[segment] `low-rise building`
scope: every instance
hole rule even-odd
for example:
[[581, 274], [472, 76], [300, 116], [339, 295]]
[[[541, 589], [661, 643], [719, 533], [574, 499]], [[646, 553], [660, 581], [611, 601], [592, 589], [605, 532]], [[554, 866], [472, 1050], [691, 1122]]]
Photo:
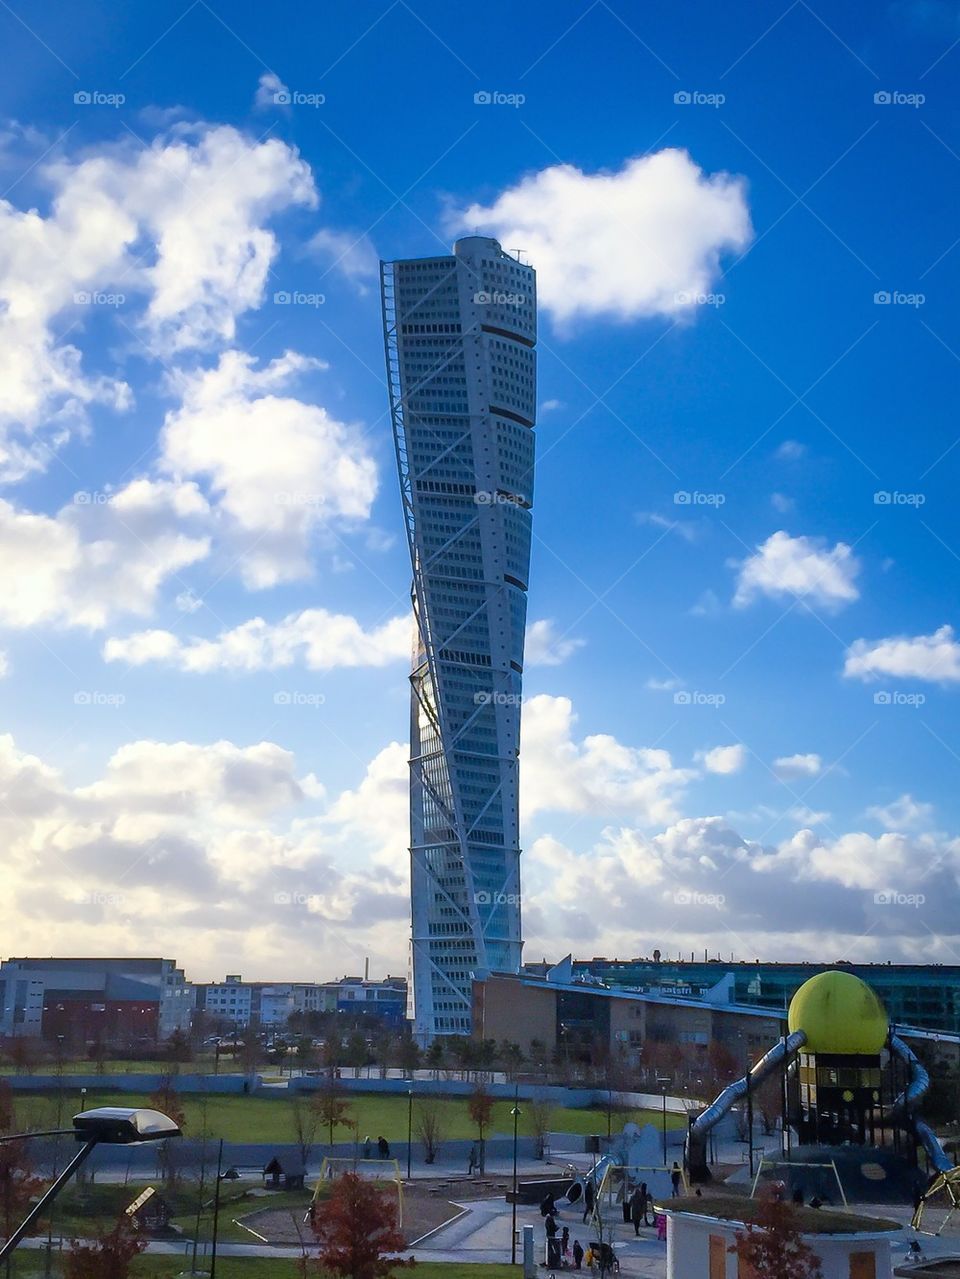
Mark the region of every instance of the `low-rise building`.
[[161, 1042], [177, 1031], [189, 1031], [193, 1005], [193, 989], [174, 960], [158, 958], [48, 958], [14, 957], [0, 963], [0, 1036], [33, 1037], [75, 1048], [91, 1044], [151, 1044]]

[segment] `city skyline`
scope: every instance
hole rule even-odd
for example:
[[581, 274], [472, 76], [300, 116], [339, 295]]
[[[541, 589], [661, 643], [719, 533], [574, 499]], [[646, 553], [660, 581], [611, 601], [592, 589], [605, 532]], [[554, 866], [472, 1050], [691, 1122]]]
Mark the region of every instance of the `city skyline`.
[[7, 890], [0, 917], [13, 954], [173, 954], [199, 979], [235, 972], [334, 971], [404, 971], [409, 931], [410, 577], [384, 376], [378, 262], [447, 256], [460, 237], [489, 237], [536, 268], [539, 294], [536, 517], [531, 545], [519, 795], [525, 958], [719, 951], [745, 958], [958, 963], [957, 639], [956, 204], [960, 183], [952, 105], [956, 10], [937, 0], [895, 0], [866, 15], [853, 5], [695, 6], [684, 15], [608, 4], [489, 8], [482, 33], [436, 2], [321, 12], [167, 1], [120, 15], [98, 0], [0, 10], [9, 59], [0, 133], [0, 814]]

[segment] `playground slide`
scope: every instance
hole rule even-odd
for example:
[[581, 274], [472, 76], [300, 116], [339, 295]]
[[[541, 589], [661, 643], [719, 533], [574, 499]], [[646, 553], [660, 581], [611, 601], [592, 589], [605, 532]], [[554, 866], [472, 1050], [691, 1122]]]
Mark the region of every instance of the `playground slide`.
[[688, 1132], [686, 1146], [686, 1162], [691, 1181], [702, 1181], [710, 1178], [707, 1163], [707, 1138], [710, 1132], [738, 1101], [745, 1097], [749, 1088], [755, 1089], [786, 1060], [792, 1059], [806, 1042], [806, 1034], [801, 1030], [797, 1030], [773, 1046], [751, 1069], [746, 1075], [727, 1086], [719, 1095], [691, 1124]]
[[929, 1075], [910, 1048], [898, 1036], [891, 1034], [889, 1041], [890, 1049], [909, 1069], [909, 1078], [904, 1089], [895, 1100], [891, 1112], [891, 1118], [900, 1123], [920, 1141], [932, 1165], [940, 1173], [952, 1170], [954, 1165], [929, 1125], [913, 1113], [929, 1087]]
[[603, 1156], [595, 1162], [591, 1168], [577, 1177], [568, 1189], [566, 1196], [569, 1203], [576, 1203], [585, 1195], [587, 1182], [591, 1183], [595, 1194], [602, 1184], [608, 1167], [617, 1165], [621, 1163], [620, 1158], [614, 1154], [610, 1153]]

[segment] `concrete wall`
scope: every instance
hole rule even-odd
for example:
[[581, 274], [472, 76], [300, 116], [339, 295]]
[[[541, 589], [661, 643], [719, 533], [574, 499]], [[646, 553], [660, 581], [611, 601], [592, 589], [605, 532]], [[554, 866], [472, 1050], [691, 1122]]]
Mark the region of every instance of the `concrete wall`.
[[[734, 1243], [737, 1230], [742, 1228], [733, 1223], [683, 1213], [668, 1216], [667, 1257], [667, 1279], [712, 1279], [710, 1268], [710, 1236], [722, 1239], [726, 1263], [723, 1279], [739, 1279], [737, 1258], [724, 1250]], [[851, 1255], [859, 1253], [873, 1253], [876, 1259], [876, 1279], [892, 1279], [890, 1233], [856, 1235], [806, 1235], [803, 1240], [820, 1256], [823, 1279], [851, 1279]]]
[[[548, 1101], [560, 1108], [581, 1108], [593, 1105], [606, 1106], [608, 1092], [602, 1088], [576, 1088], [551, 1085], [488, 1083], [484, 1086], [490, 1095], [499, 1099], [512, 1100], [516, 1092], [520, 1099]], [[475, 1089], [476, 1084], [460, 1080], [416, 1080], [411, 1083], [415, 1097], [428, 1095], [454, 1097], [469, 1097]], [[362, 1079], [341, 1078], [340, 1085], [348, 1091], [406, 1095], [410, 1085], [407, 1081], [396, 1079]], [[615, 1097], [626, 1105], [659, 1111], [663, 1104], [661, 1095], [618, 1091]], [[323, 1079], [319, 1076], [301, 1076], [290, 1079], [288, 1087], [296, 1091], [314, 1091], [322, 1085]], [[673, 1113], [685, 1113], [687, 1103], [684, 1099], [667, 1096], [667, 1111]], [[597, 1114], [598, 1132], [606, 1127], [605, 1115]]]
[[[125, 1073], [121, 1074], [8, 1075], [4, 1077], [14, 1091], [53, 1091], [76, 1092], [85, 1086], [95, 1105], [98, 1096], [108, 1092], [150, 1093], [156, 1091], [165, 1077], [158, 1074]], [[261, 1082], [258, 1075], [248, 1079], [240, 1075], [202, 1075], [182, 1073], [172, 1077], [175, 1091], [186, 1093], [200, 1093], [241, 1094], [255, 1091]]]

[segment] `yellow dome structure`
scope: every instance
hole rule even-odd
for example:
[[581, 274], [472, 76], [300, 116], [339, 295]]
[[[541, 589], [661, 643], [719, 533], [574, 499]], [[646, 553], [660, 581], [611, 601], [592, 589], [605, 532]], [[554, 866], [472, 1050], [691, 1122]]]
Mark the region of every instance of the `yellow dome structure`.
[[804, 1051], [823, 1054], [879, 1054], [886, 1040], [889, 1028], [886, 1013], [878, 997], [870, 987], [852, 973], [833, 970], [811, 977], [796, 992], [789, 1007], [788, 1024], [790, 1032], [802, 1029], [808, 1038]]

